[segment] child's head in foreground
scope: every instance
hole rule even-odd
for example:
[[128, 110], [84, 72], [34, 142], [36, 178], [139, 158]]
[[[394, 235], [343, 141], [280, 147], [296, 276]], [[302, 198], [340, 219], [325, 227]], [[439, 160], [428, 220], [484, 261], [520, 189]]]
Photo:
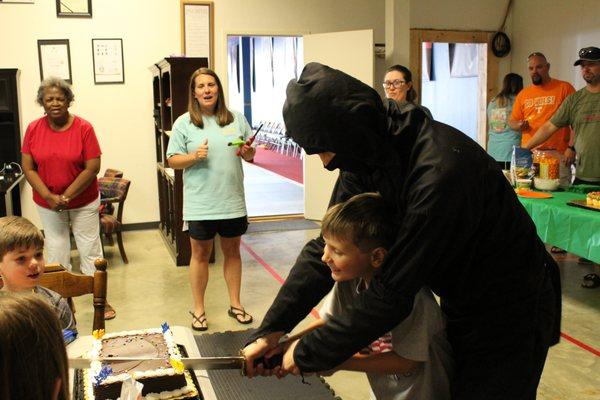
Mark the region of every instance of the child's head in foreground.
[[345, 202], [332, 206], [325, 215], [322, 222], [321, 232], [326, 244], [322, 260], [330, 267], [333, 280], [340, 282], [362, 277], [368, 282], [376, 271], [382, 264], [389, 248], [395, 237], [395, 230], [392, 222], [392, 216], [382, 197], [376, 193], [364, 193], [355, 196]]
[[0, 290], [0, 399], [63, 400], [69, 399], [68, 380], [68, 368], [66, 352], [59, 322], [55, 313], [43, 298], [31, 293], [14, 293]]
[[15, 291], [22, 291], [34, 288], [38, 283], [40, 278], [44, 271], [45, 265], [43, 254], [44, 239], [38, 228], [25, 218], [16, 216], [9, 216], [0, 218], [0, 275], [2, 278], [4, 290]]

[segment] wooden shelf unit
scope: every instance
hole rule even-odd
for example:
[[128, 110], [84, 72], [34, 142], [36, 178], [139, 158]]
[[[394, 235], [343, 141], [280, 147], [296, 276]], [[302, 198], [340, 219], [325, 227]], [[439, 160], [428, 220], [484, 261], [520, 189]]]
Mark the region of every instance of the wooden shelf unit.
[[[15, 68], [8, 68], [6, 69], [0, 69], [0, 170], [5, 163], [15, 162], [21, 165], [21, 135], [19, 109], [18, 86], [20, 71]], [[0, 183], [0, 217], [8, 215], [21, 215], [20, 187], [9, 182], [3, 179]]]
[[156, 151], [160, 220], [159, 228], [162, 236], [177, 266], [184, 266], [189, 264], [190, 256], [190, 245], [188, 231], [182, 232], [183, 187], [182, 171], [169, 168], [167, 162], [166, 153], [169, 140], [169, 135], [175, 120], [187, 111], [189, 78], [196, 69], [208, 66], [208, 58], [168, 57], [149, 67], [152, 74], [154, 131]]

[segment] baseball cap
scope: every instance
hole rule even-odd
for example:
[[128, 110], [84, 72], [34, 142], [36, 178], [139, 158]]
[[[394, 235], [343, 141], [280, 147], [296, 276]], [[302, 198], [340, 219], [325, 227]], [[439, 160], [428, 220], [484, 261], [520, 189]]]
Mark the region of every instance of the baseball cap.
[[579, 55], [579, 59], [574, 63], [574, 67], [580, 65], [582, 61], [600, 61], [600, 48], [591, 46], [593, 47], [586, 47], [581, 49], [578, 54]]

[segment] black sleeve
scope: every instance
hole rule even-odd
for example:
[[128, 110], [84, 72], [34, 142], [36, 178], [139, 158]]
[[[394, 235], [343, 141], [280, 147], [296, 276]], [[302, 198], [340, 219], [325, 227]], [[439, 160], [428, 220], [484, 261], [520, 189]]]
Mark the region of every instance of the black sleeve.
[[346, 313], [331, 318], [326, 325], [312, 332], [301, 339], [295, 350], [294, 357], [297, 366], [304, 372], [324, 371], [335, 367], [380, 336], [389, 331], [408, 316], [412, 309], [414, 297], [433, 272], [442, 274], [447, 256], [453, 257], [467, 245], [472, 231], [477, 225], [482, 202], [477, 191], [454, 190], [460, 179], [435, 177], [437, 171], [431, 171], [420, 178], [408, 191], [407, 211], [400, 219], [397, 237], [379, 274], [375, 275], [367, 290], [362, 292]]
[[[273, 303], [267, 312], [258, 330], [250, 337], [249, 342], [273, 332], [279, 331], [288, 332], [292, 330], [331, 289], [334, 283], [331, 277], [329, 268], [320, 260], [323, 254], [324, 244], [323, 238], [319, 237], [308, 242], [301, 251], [285, 282], [278, 293]], [[329, 206], [346, 200], [354, 195], [370, 190], [371, 186], [367, 180], [355, 174], [342, 172], [338, 178], [333, 190]]]

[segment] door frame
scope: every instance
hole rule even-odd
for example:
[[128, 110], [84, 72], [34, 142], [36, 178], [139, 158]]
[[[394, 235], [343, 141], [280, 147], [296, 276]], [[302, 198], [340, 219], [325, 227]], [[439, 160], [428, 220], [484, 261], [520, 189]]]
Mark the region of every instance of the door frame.
[[[230, 36], [245, 37], [304, 37], [307, 33], [305, 32], [295, 31], [295, 33], [286, 33], [281, 31], [257, 30], [248, 30], [244, 31], [234, 30], [225, 30], [223, 37], [226, 45]], [[249, 222], [254, 222], [277, 221], [304, 218], [305, 214], [305, 202], [303, 202], [303, 211], [299, 213], [289, 214], [260, 215], [248, 217]], [[230, 78], [228, 68], [229, 57], [228, 50], [225, 50], [222, 55], [222, 59], [224, 56], [223, 65], [226, 66], [224, 71], [226, 79], [220, 79], [227, 97], [229, 94], [229, 83]], [[301, 184], [302, 192], [303, 198], [305, 189], [304, 184]], [[304, 174], [304, 160], [303, 162], [303, 176]], [[280, 177], [283, 179], [288, 179], [284, 177]], [[240, 32], [248, 32], [246, 33], [238, 33]]]
[[[487, 139], [486, 112], [487, 105], [499, 89], [498, 85], [499, 67], [500, 59], [494, 55], [491, 49], [491, 43], [495, 32], [489, 31], [468, 31], [446, 30], [420, 29], [410, 29], [410, 69], [413, 75], [413, 86], [417, 93], [418, 98], [421, 98], [422, 54], [422, 43], [427, 42], [456, 43], [466, 43], [487, 44], [487, 48], [486, 57], [482, 57], [478, 60], [481, 67], [484, 63], [486, 67], [485, 77], [479, 77], [486, 80], [485, 91], [480, 91], [478, 102], [479, 106], [478, 113], [478, 130], [477, 137], [479, 144], [486, 149]], [[479, 87], [483, 87], [482, 83]]]

